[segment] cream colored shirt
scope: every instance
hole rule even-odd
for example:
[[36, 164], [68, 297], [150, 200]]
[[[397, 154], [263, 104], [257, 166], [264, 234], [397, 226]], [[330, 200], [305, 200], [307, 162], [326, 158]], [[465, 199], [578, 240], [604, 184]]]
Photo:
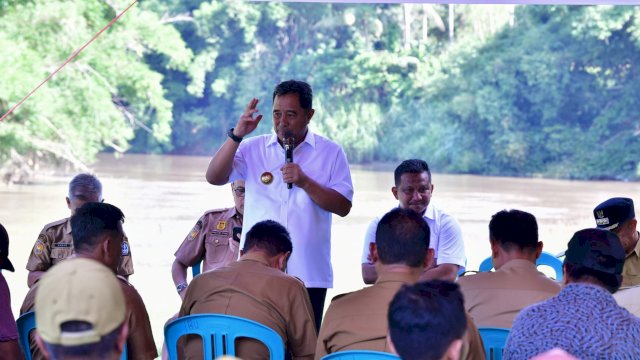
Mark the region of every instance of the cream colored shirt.
[[[382, 272], [374, 285], [354, 292], [335, 296], [324, 317], [316, 346], [315, 359], [317, 360], [330, 353], [348, 350], [369, 350], [390, 352], [389, 345], [386, 340], [388, 329], [387, 317], [389, 304], [402, 285], [412, 283], [416, 280], [409, 275], [404, 273]], [[483, 345], [476, 327], [469, 316], [468, 318], [467, 332], [464, 338], [461, 359], [471, 360], [484, 359], [485, 355]]]
[[460, 277], [458, 281], [465, 299], [465, 305], [478, 327], [488, 327], [511, 328], [513, 320], [523, 308], [556, 295], [561, 289], [560, 283], [550, 279], [536, 269], [535, 264], [529, 261], [520, 259], [514, 259], [504, 264], [499, 270], [492, 272], [486, 272]]
[[628, 287], [633, 286], [640, 285], [640, 241], [638, 241], [633, 251], [628, 255], [626, 257], [623, 269], [623, 278], [622, 287]]

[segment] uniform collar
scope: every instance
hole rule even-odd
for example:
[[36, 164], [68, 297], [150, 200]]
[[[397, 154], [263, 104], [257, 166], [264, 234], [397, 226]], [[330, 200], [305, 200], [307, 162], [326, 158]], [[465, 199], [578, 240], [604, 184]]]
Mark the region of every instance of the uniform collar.
[[247, 261], [256, 262], [261, 264], [265, 266], [269, 266], [268, 262], [259, 254], [250, 252], [249, 253], [242, 255], [242, 257], [238, 260], [241, 261]]
[[378, 277], [377, 281], [375, 283], [376, 285], [380, 284], [387, 283], [399, 282], [404, 284], [407, 283], [413, 283], [417, 280], [414, 277], [407, 273], [401, 272], [394, 272], [388, 271], [390, 272], [381, 272]]
[[639, 234], [639, 238], [638, 242], [637, 242], [635, 247], [629, 256], [635, 253], [636, 256], [639, 257], [640, 257], [640, 232]]
[[[300, 147], [304, 144], [306, 143], [310, 145], [314, 150], [316, 145], [315, 138], [315, 137], [311, 130], [311, 129], [308, 128], [307, 133], [303, 142], [298, 145], [298, 147]], [[268, 142], [266, 143], [265, 147], [269, 147], [275, 145], [279, 145], [276, 133], [272, 133], [270, 137]]]
[[434, 220], [435, 218], [435, 209], [434, 207], [430, 202], [427, 207], [423, 216], [431, 220]]
[[70, 218], [67, 218], [64, 226], [64, 230], [66, 234], [71, 234], [72, 231], [71, 226]]
[[516, 268], [528, 268], [534, 270], [536, 269], [536, 265], [530, 261], [529, 260], [521, 259], [512, 259], [501, 266], [499, 270], [506, 270]]

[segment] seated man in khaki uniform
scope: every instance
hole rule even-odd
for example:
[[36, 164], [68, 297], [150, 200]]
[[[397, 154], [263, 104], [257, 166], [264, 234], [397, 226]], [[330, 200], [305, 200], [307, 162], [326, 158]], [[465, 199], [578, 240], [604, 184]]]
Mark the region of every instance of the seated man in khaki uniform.
[[[72, 255], [74, 251], [70, 218], [67, 218], [48, 224], [41, 231], [29, 257], [26, 268], [29, 272], [27, 280], [30, 288], [40, 277], [44, 272], [54, 265]], [[69, 191], [66, 202], [72, 216], [76, 209], [88, 202], [102, 202], [102, 184], [95, 176], [88, 174], [77, 174], [69, 184]], [[134, 272], [129, 243], [125, 235], [121, 248], [122, 258], [118, 268], [118, 274], [127, 278]]]
[[[312, 307], [305, 287], [301, 280], [283, 273], [292, 250], [292, 243], [288, 232], [283, 226], [272, 220], [257, 222], [247, 233], [242, 254], [239, 260], [221, 268], [204, 273], [193, 280], [188, 286], [179, 315], [181, 317], [194, 314], [215, 313], [238, 316], [258, 322], [272, 329], [279, 334], [293, 359], [312, 359], [317, 338]], [[246, 339], [239, 342], [236, 354], [241, 359], [269, 359], [267, 347], [254, 340]], [[202, 346], [200, 340], [188, 337], [184, 349], [185, 359], [202, 359]]]
[[[387, 337], [388, 323], [387, 316], [389, 304], [402, 285], [415, 283], [419, 278], [425, 266], [433, 261], [434, 250], [429, 248], [430, 230], [424, 218], [413, 210], [396, 208], [382, 217], [377, 226], [375, 244], [372, 248], [372, 254], [378, 276], [376, 283], [372, 286], [350, 293], [336, 296], [332, 301], [323, 321], [316, 346], [315, 358], [319, 359], [328, 354], [345, 350], [369, 350], [391, 352]], [[484, 348], [477, 329], [468, 316], [467, 330], [465, 335], [461, 359], [485, 359]]]
[[536, 218], [531, 214], [518, 210], [503, 210], [493, 215], [489, 225], [489, 238], [495, 272], [486, 272], [460, 277], [458, 282], [464, 295], [466, 307], [477, 325], [483, 327], [490, 327], [511, 328], [513, 320], [522, 309], [530, 305], [547, 299], [557, 294], [561, 289], [561, 285], [538, 271], [535, 264], [542, 251], [543, 243], [538, 240], [538, 228]]
[[183, 299], [186, 286], [187, 268], [193, 266], [203, 259], [202, 271], [204, 272], [225, 266], [231, 262], [236, 261], [238, 257], [239, 244], [242, 226], [244, 209], [245, 181], [236, 179], [231, 185], [235, 207], [230, 208], [207, 211], [197, 222], [175, 253], [175, 259], [172, 266], [172, 277], [178, 293]]
[[66, 261], [45, 274], [39, 284], [40, 290], [36, 297], [36, 320], [37, 328], [34, 333], [38, 346], [48, 359], [119, 359], [125, 345], [125, 340], [129, 331], [126, 324], [127, 309], [122, 290], [112, 271], [97, 261], [85, 258], [77, 258]]
[[426, 282], [421, 282], [414, 285], [405, 285], [395, 295], [389, 307], [388, 321], [389, 325], [389, 331], [388, 340], [394, 352], [404, 359], [459, 359], [465, 332], [468, 324], [464, 304], [464, 298], [457, 285], [447, 281], [433, 280]]
[[[111, 269], [114, 275], [121, 259], [121, 246], [124, 236], [122, 229], [122, 224], [124, 216], [120, 209], [112, 205], [104, 203], [88, 203], [77, 210], [71, 218], [73, 241], [76, 254], [66, 261], [75, 263], [79, 259], [88, 259], [96, 261]], [[126, 339], [128, 356], [129, 359], [149, 360], [157, 357], [157, 351], [152, 334], [149, 317], [143, 300], [135, 288], [123, 277], [118, 275], [117, 279], [124, 297], [126, 306], [128, 334]], [[41, 289], [40, 282], [33, 285], [27, 294], [20, 310], [21, 315], [32, 310]], [[38, 351], [32, 339], [31, 347], [34, 359], [43, 359], [43, 355]], [[66, 304], [70, 307], [82, 306], [74, 299], [72, 304]]]
[[612, 231], [618, 236], [622, 244], [626, 254], [623, 271], [623, 277], [622, 288], [640, 285], [640, 234], [637, 229], [637, 221], [635, 217], [635, 213], [633, 200], [629, 198], [611, 198], [597, 206], [593, 211], [597, 226], [599, 228]]

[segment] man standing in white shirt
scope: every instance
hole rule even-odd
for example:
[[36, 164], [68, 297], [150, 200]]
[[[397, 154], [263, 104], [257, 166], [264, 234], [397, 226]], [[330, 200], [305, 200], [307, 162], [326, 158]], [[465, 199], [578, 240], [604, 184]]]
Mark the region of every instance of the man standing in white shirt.
[[[326, 292], [333, 284], [330, 249], [332, 213], [345, 217], [352, 206], [353, 189], [350, 172], [345, 153], [339, 145], [310, 131], [308, 125], [314, 114], [312, 103], [312, 91], [310, 85], [302, 81], [290, 80], [278, 84], [273, 93], [273, 134], [256, 136], [242, 142], [244, 137], [255, 130], [262, 118], [257, 108], [259, 100], [255, 98], [251, 100], [235, 126], [228, 131], [228, 137], [213, 157], [207, 169], [206, 178], [210, 184], [221, 185], [239, 179], [244, 179], [246, 188], [243, 227], [250, 228], [259, 221], [270, 219], [284, 225], [290, 233], [295, 251], [288, 263], [287, 272], [301, 279], [307, 288], [315, 314], [316, 326], [320, 326]], [[285, 162], [285, 139], [293, 139], [293, 162]], [[239, 246], [244, 245], [244, 233]]]
[[[394, 171], [395, 186], [391, 189], [394, 196], [399, 202], [399, 206], [404, 209], [411, 209], [423, 215], [430, 229], [431, 234], [430, 248], [434, 248], [435, 254], [434, 264], [428, 264], [420, 277], [419, 281], [437, 279], [455, 281], [459, 269], [465, 267], [465, 253], [461, 230], [456, 220], [450, 215], [434, 207], [430, 202], [434, 187], [431, 181], [431, 173], [427, 163], [419, 159], [410, 159], [402, 162]], [[380, 218], [375, 218], [368, 228], [366, 233], [362, 257], [362, 274], [365, 284], [372, 284], [378, 279], [374, 264], [376, 260], [371, 255], [371, 248], [375, 240], [375, 233]]]

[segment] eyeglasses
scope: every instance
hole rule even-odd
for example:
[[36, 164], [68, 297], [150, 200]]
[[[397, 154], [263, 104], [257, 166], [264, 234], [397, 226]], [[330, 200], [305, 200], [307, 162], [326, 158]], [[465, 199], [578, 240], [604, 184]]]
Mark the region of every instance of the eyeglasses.
[[243, 187], [238, 187], [233, 189], [234, 192], [237, 197], [244, 197], [245, 195], [245, 188]]

